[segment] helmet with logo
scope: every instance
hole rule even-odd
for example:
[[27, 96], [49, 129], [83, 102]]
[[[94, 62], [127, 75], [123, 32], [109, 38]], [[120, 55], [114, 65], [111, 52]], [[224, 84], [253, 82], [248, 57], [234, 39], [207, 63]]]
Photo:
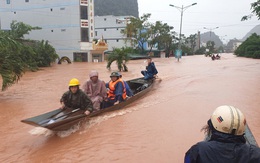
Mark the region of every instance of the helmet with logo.
[[120, 77], [120, 74], [117, 72], [112, 72], [110, 76], [111, 77]]
[[69, 85], [70, 86], [79, 86], [80, 84], [78, 79], [74, 78], [70, 80]]
[[246, 124], [246, 120], [245, 117], [242, 112], [238, 109], [232, 106], [222, 105], [224, 106], [219, 106], [213, 113], [211, 117], [211, 121], [213, 126], [215, 129], [216, 130], [220, 132], [235, 135], [243, 135], [245, 131]]

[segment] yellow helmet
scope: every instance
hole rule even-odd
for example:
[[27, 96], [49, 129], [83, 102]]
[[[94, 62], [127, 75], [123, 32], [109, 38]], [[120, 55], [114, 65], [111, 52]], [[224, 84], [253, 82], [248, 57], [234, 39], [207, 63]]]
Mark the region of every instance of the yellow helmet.
[[246, 121], [245, 117], [242, 112], [238, 109], [232, 106], [229, 106], [225, 105], [223, 106], [219, 106], [213, 113], [211, 117], [211, 121], [214, 128], [218, 131], [224, 133], [236, 135], [243, 135], [245, 131]]
[[69, 85], [70, 86], [79, 86], [80, 84], [78, 79], [74, 78], [70, 80]]

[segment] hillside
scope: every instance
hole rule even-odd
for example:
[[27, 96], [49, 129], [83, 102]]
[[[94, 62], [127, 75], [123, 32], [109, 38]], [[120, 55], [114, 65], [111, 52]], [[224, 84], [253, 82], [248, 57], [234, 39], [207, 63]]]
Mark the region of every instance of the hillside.
[[139, 17], [138, 7], [138, 3], [137, 0], [94, 0], [94, 8], [95, 16], [113, 15], [116, 16], [132, 16]]
[[207, 43], [205, 42], [210, 41], [214, 41], [215, 43], [215, 47], [219, 47], [224, 45], [223, 44], [219, 37], [220, 36], [218, 36], [213, 32], [205, 32], [207, 33], [203, 33], [199, 36], [201, 37], [201, 42]]
[[250, 36], [254, 33], [257, 33], [255, 34], [260, 35], [260, 25], [258, 25], [256, 26], [245, 35], [242, 39], [242, 41], [244, 41]]

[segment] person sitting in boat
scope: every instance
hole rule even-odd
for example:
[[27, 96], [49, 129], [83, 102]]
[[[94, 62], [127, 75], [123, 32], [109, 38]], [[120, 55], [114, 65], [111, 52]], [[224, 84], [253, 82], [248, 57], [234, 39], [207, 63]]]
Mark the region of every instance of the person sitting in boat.
[[208, 125], [203, 128], [210, 140], [203, 141], [198, 143], [190, 148], [185, 155], [184, 163], [210, 163], [214, 162], [221, 163], [253, 163], [251, 162], [260, 163], [260, 148], [250, 144], [247, 144], [244, 136], [246, 125], [246, 120], [242, 112], [238, 109], [232, 106], [225, 106], [227, 105], [216, 108], [211, 117], [208, 121]]
[[216, 59], [220, 59], [220, 55], [218, 53], [216, 56]]
[[132, 97], [133, 95], [133, 93], [131, 89], [130, 88], [130, 87], [127, 82], [122, 79], [122, 76], [119, 72], [120, 78], [124, 83], [126, 90], [126, 94], [128, 97]]
[[60, 100], [62, 107], [60, 107], [66, 111], [72, 111], [79, 108], [81, 112], [87, 114], [85, 115], [89, 115], [93, 110], [93, 105], [89, 97], [80, 89], [79, 90], [80, 83], [78, 79], [74, 78], [70, 80], [69, 85], [69, 90], [63, 94]]
[[147, 60], [147, 64], [149, 65], [146, 66], [146, 70], [141, 71], [142, 75], [143, 75], [145, 80], [151, 79], [155, 77], [158, 73], [158, 72], [155, 66], [154, 62], [152, 62], [152, 58], [149, 57]]
[[215, 55], [213, 54], [212, 53], [211, 59], [214, 60], [216, 59]]
[[108, 89], [108, 98], [106, 100], [105, 104], [105, 108], [108, 107], [112, 106], [116, 103], [119, 103], [125, 100], [126, 98], [126, 89], [124, 83], [120, 77], [120, 74], [117, 72], [112, 72], [110, 76], [111, 80], [106, 85], [106, 86]]
[[100, 109], [101, 105], [103, 101], [103, 100], [107, 98], [107, 92], [105, 84], [105, 82], [100, 80], [98, 77], [98, 72], [96, 71], [91, 71], [89, 75], [89, 79], [90, 78], [83, 86], [83, 92], [85, 92], [91, 100], [93, 104], [94, 110], [95, 111], [101, 110]]

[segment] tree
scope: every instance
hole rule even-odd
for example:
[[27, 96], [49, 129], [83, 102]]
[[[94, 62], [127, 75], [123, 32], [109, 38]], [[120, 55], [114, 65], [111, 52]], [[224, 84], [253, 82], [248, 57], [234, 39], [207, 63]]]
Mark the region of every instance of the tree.
[[252, 14], [244, 16], [241, 18], [241, 21], [244, 21], [250, 19], [253, 15], [254, 13], [258, 18], [259, 21], [260, 19], [260, 0], [256, 0], [258, 1], [251, 3], [251, 6]]
[[253, 34], [242, 43], [235, 51], [235, 55], [240, 56], [247, 57], [251, 58], [260, 59], [260, 46], [259, 48], [260, 42], [260, 36], [255, 33]]
[[209, 52], [211, 53], [215, 52], [214, 51], [215, 42], [213, 41], [207, 41], [206, 46], [207, 49], [209, 49]]
[[141, 53], [144, 53], [144, 43], [148, 41], [149, 35], [150, 24], [148, 21], [149, 17], [150, 19], [151, 14], [145, 14], [139, 18], [130, 18], [130, 23], [127, 24], [126, 29], [121, 31], [126, 37], [127, 35], [128, 40], [130, 39], [133, 45], [138, 45], [138, 49], [139, 47], [141, 49]]
[[196, 46], [197, 34], [192, 34], [186, 39], [189, 45], [190, 45], [191, 53], [192, 54], [194, 54], [194, 50]]
[[38, 41], [34, 43], [33, 48], [36, 54], [37, 54], [37, 58], [38, 66], [41, 67], [46, 67], [51, 66], [51, 63], [56, 62], [54, 61], [58, 58], [58, 54], [57, 56], [55, 49], [50, 45], [49, 45], [48, 41], [47, 41], [41, 40], [43, 41]]
[[21, 50], [22, 45], [18, 42], [14, 40], [7, 35], [7, 33], [0, 31], [0, 74], [2, 78], [3, 82], [2, 83], [2, 91], [6, 90], [6, 88], [10, 86], [19, 80], [22, 75], [23, 75], [24, 71], [24, 65], [25, 65], [22, 60], [19, 56], [17, 58], [17, 54], [19, 54]]
[[170, 27], [167, 23], [163, 23], [160, 21], [156, 21], [156, 23], [154, 25], [152, 24], [149, 31], [149, 37], [148, 42], [150, 46], [150, 53], [153, 47], [153, 46], [157, 44], [158, 45], [158, 49], [166, 49], [164, 50], [169, 51], [170, 45], [172, 42], [171, 29], [173, 29], [173, 27]]
[[22, 39], [23, 39], [25, 34], [29, 34], [30, 31], [35, 30], [41, 29], [42, 28], [35, 26], [37, 27], [33, 27], [22, 22], [12, 21], [11, 25], [10, 26], [11, 30], [9, 31], [10, 37], [11, 37], [17, 40]]
[[24, 35], [29, 33], [31, 30], [40, 29], [39, 27], [32, 27], [21, 22], [13, 21], [10, 26], [12, 30], [8, 31], [0, 31], [0, 74], [3, 80], [2, 85], [2, 91], [16, 82], [18, 82], [24, 72], [28, 70], [35, 71], [37, 70], [39, 66], [48, 66], [58, 58], [58, 56], [55, 51], [53, 47], [44, 41], [40, 42], [29, 40], [24, 40]]
[[130, 58], [129, 54], [134, 51], [133, 50], [133, 49], [128, 47], [126, 47], [121, 48], [114, 48], [111, 54], [108, 55], [107, 62], [107, 67], [110, 71], [111, 67], [111, 65], [115, 60], [117, 65], [119, 71], [128, 71], [128, 69], [126, 65], [126, 64], [130, 59]]

